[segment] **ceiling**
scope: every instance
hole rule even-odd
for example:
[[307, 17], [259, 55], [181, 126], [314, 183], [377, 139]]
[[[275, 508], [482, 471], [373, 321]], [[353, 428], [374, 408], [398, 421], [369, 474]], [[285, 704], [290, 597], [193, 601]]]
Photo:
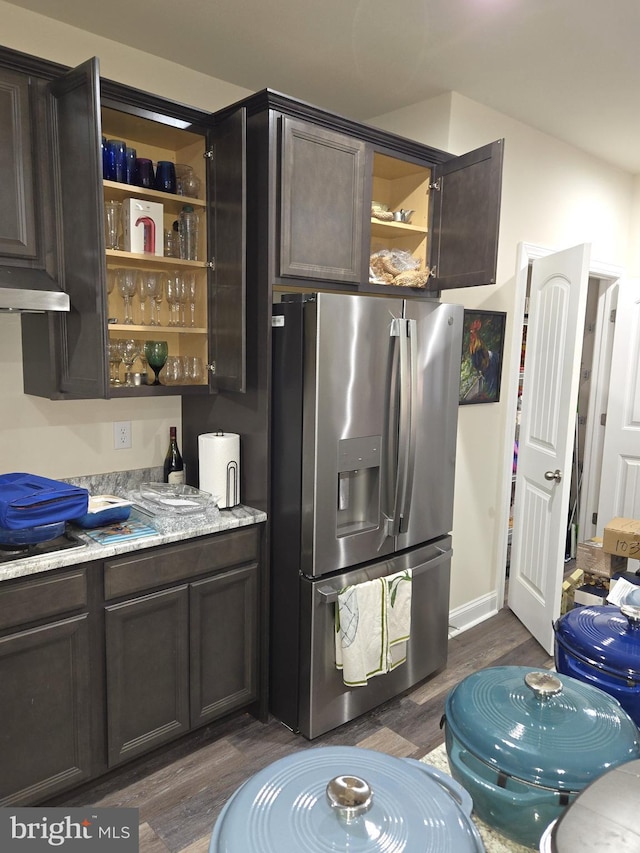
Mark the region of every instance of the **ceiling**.
[[589, 0], [270, 0], [111, 0], [101, 3], [78, 0], [14, 0], [14, 4], [254, 91], [268, 87], [357, 120], [367, 121], [396, 109], [453, 90], [570, 143], [632, 173], [640, 173], [640, 1], [616, 0], [611, 4]]

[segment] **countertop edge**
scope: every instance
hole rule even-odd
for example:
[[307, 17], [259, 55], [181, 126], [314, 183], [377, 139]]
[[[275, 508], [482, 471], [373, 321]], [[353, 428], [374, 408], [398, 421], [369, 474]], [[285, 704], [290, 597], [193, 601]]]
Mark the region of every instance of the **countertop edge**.
[[172, 543], [218, 533], [267, 521], [267, 513], [242, 505], [230, 509], [196, 515], [170, 518], [157, 516], [153, 518], [133, 512], [131, 516], [145, 521], [158, 529], [158, 534], [137, 539], [107, 544], [99, 544], [78, 528], [74, 528], [73, 533], [85, 543], [83, 546], [36, 556], [17, 559], [0, 565], [0, 582], [73, 566]]

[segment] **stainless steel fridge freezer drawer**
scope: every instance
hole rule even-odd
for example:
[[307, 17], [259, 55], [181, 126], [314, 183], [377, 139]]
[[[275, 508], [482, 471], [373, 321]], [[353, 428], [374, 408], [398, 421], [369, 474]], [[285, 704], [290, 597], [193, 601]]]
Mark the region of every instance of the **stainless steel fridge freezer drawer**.
[[[446, 537], [434, 545], [427, 545], [329, 579], [301, 580], [301, 667], [297, 731], [312, 739], [360, 715], [410, 688], [445, 665], [447, 657], [451, 546], [451, 537]], [[413, 569], [411, 630], [406, 662], [389, 673], [371, 678], [366, 686], [350, 688], [343, 683], [342, 674], [335, 666], [335, 602], [338, 590], [346, 586], [401, 571], [407, 568]]]

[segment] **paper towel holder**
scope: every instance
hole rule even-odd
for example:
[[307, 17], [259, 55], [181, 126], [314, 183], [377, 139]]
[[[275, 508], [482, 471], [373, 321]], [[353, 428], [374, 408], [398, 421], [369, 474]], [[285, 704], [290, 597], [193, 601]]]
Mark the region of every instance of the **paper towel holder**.
[[235, 506], [239, 503], [239, 495], [238, 491], [239, 487], [238, 480], [238, 465], [236, 461], [231, 461], [227, 464], [226, 477], [226, 505], [230, 507]]

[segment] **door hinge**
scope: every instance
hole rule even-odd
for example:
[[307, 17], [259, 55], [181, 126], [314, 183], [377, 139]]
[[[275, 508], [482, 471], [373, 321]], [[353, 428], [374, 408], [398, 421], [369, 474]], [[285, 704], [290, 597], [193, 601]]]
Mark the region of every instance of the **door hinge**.
[[600, 425], [602, 426], [606, 426], [606, 413], [602, 413], [600, 417]]
[[616, 321], [616, 308], [612, 309], [610, 313], [610, 317], [609, 321], [612, 323], [615, 323]]
[[206, 266], [208, 269], [215, 270], [216, 268], [216, 263], [215, 258], [210, 259], [207, 263], [206, 261]]
[[439, 178], [434, 182], [430, 183], [427, 187], [431, 190], [441, 191], [441, 179]]
[[597, 520], [598, 516], [597, 512], [593, 512], [595, 513], [592, 513], [592, 523], [593, 525], [597, 525]]
[[432, 267], [431, 267], [429, 271], [429, 277], [434, 278], [438, 277], [437, 276], [437, 265]]
[[209, 149], [204, 152], [203, 157], [207, 159], [213, 160], [215, 156], [215, 154], [214, 149]]
[[207, 364], [207, 369], [210, 373], [215, 374], [216, 372], [216, 363], [217, 362], [213, 361], [212, 362]]

